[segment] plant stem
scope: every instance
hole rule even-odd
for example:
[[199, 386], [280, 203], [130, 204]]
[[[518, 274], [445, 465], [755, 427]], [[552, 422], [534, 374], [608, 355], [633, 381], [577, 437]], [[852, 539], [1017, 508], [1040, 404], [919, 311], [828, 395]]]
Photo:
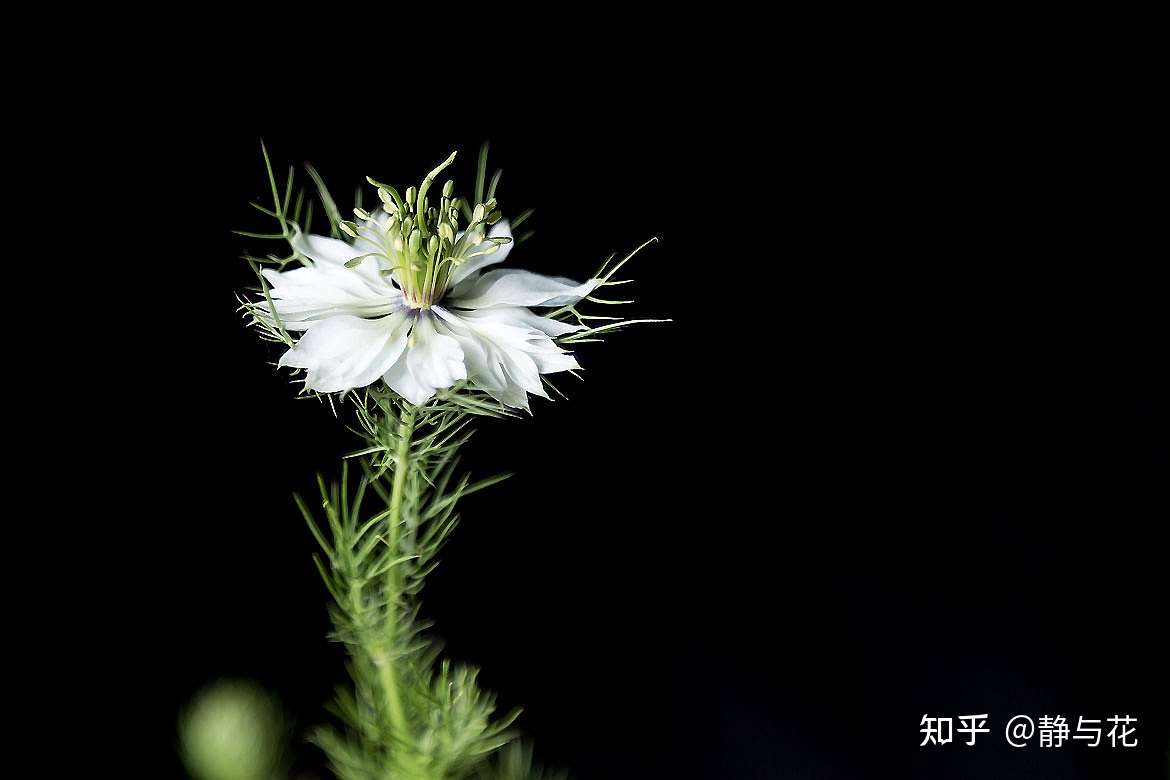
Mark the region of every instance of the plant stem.
[[[398, 431], [399, 439], [394, 458], [394, 476], [389, 511], [388, 543], [393, 556], [399, 556], [398, 545], [402, 515], [402, 506], [408, 473], [412, 439], [416, 415], [416, 407], [408, 406], [400, 418]], [[398, 734], [405, 736], [407, 732], [407, 723], [399, 689], [394, 660], [388, 653], [379, 666], [392, 726]], [[398, 566], [392, 566], [387, 575], [387, 596], [391, 603], [396, 604], [400, 590]], [[385, 627], [386, 645], [393, 652], [396, 628], [395, 622], [392, 618]]]

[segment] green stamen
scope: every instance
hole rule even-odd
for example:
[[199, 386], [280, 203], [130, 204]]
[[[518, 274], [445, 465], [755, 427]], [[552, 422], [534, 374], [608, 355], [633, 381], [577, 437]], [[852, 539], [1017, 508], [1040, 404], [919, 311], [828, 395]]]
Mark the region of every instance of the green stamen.
[[[453, 163], [458, 153], [454, 153], [427, 174], [418, 188], [409, 187], [401, 197], [394, 188], [368, 177], [368, 181], [377, 187], [383, 210], [390, 215], [382, 230], [367, 229], [362, 236], [380, 248], [376, 254], [388, 261], [389, 271], [401, 288], [409, 304], [416, 308], [427, 308], [440, 301], [447, 291], [452, 269], [474, 257], [488, 254], [511, 240], [507, 238], [485, 238], [487, 227], [499, 221], [501, 215], [494, 197], [476, 204], [472, 210], [470, 222], [459, 237], [460, 204], [465, 201], [455, 195], [455, 184], [449, 180], [444, 183], [438, 207], [429, 207], [428, 193], [438, 175]], [[357, 224], [341, 223], [341, 231], [357, 238]], [[360, 218], [370, 219], [368, 212], [354, 210]]]

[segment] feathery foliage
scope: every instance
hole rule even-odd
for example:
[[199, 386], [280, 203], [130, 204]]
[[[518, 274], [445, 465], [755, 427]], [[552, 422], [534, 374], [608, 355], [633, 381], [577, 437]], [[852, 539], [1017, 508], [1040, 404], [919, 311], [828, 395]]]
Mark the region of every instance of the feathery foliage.
[[473, 483], [466, 476], [456, 477], [457, 449], [471, 434], [465, 429], [469, 412], [442, 401], [418, 409], [386, 392], [370, 392], [360, 403], [361, 430], [369, 446], [356, 456], [363, 472], [351, 495], [348, 460], [343, 466], [341, 483], [321, 486], [321, 522], [301, 499], [297, 500], [322, 550], [317, 566], [333, 599], [331, 611], [335, 639], [348, 646], [352, 686], [338, 689], [334, 710], [348, 730], [321, 729], [315, 736], [341, 780], [373, 780], [377, 778], [465, 778], [483, 759], [513, 737], [508, 730], [517, 713], [495, 718], [493, 697], [477, 688], [476, 670], [437, 660], [438, 648], [424, 634], [429, 625], [419, 618], [418, 596], [427, 574], [436, 566], [438, 553], [459, 520], [455, 509], [460, 498], [504, 479], [504, 474]]

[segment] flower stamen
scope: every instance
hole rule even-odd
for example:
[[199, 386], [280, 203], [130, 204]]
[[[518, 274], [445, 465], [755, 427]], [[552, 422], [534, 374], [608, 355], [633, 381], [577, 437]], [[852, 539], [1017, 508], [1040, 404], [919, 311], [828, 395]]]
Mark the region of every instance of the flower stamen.
[[409, 187], [402, 196], [394, 188], [367, 177], [368, 181], [377, 187], [382, 209], [387, 215], [380, 231], [371, 227], [378, 221], [362, 209], [355, 209], [355, 214], [366, 223], [362, 227], [352, 222], [341, 222], [342, 229], [353, 238], [361, 238], [374, 244], [387, 265], [383, 273], [391, 276], [412, 308], [427, 309], [441, 301], [448, 289], [454, 269], [473, 258], [491, 253], [512, 239], [505, 237], [485, 238], [487, 228], [499, 221], [502, 215], [494, 197], [483, 203], [477, 203], [471, 211], [471, 220], [465, 229], [460, 230], [459, 217], [464, 201], [454, 195], [454, 181], [445, 181], [437, 205], [431, 205], [428, 194], [436, 177], [455, 161], [455, 152], [428, 174], [418, 188]]

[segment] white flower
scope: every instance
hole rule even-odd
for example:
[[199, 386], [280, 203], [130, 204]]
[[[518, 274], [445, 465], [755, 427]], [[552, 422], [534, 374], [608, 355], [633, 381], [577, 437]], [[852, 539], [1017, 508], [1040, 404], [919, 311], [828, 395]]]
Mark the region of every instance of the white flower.
[[432, 246], [442, 245], [427, 258], [426, 246], [407, 215], [401, 225], [395, 216], [382, 213], [361, 221], [354, 243], [296, 232], [289, 243], [307, 261], [304, 267], [289, 271], [264, 270], [272, 301], [255, 304], [260, 316], [272, 319], [272, 307], [286, 331], [303, 334], [281, 358], [279, 364], [306, 370], [305, 386], [322, 394], [365, 387], [381, 379], [408, 402], [421, 405], [439, 391], [465, 379], [509, 407], [528, 409], [528, 393], [548, 398], [539, 375], [579, 368], [577, 361], [553, 340], [581, 328], [536, 314], [529, 307], [560, 307], [577, 302], [602, 282], [596, 278], [584, 283], [512, 269], [484, 270], [505, 260], [512, 245], [508, 221], [499, 220], [485, 236], [486, 220], [475, 221], [465, 233], [446, 232], [446, 242], [430, 231]]

